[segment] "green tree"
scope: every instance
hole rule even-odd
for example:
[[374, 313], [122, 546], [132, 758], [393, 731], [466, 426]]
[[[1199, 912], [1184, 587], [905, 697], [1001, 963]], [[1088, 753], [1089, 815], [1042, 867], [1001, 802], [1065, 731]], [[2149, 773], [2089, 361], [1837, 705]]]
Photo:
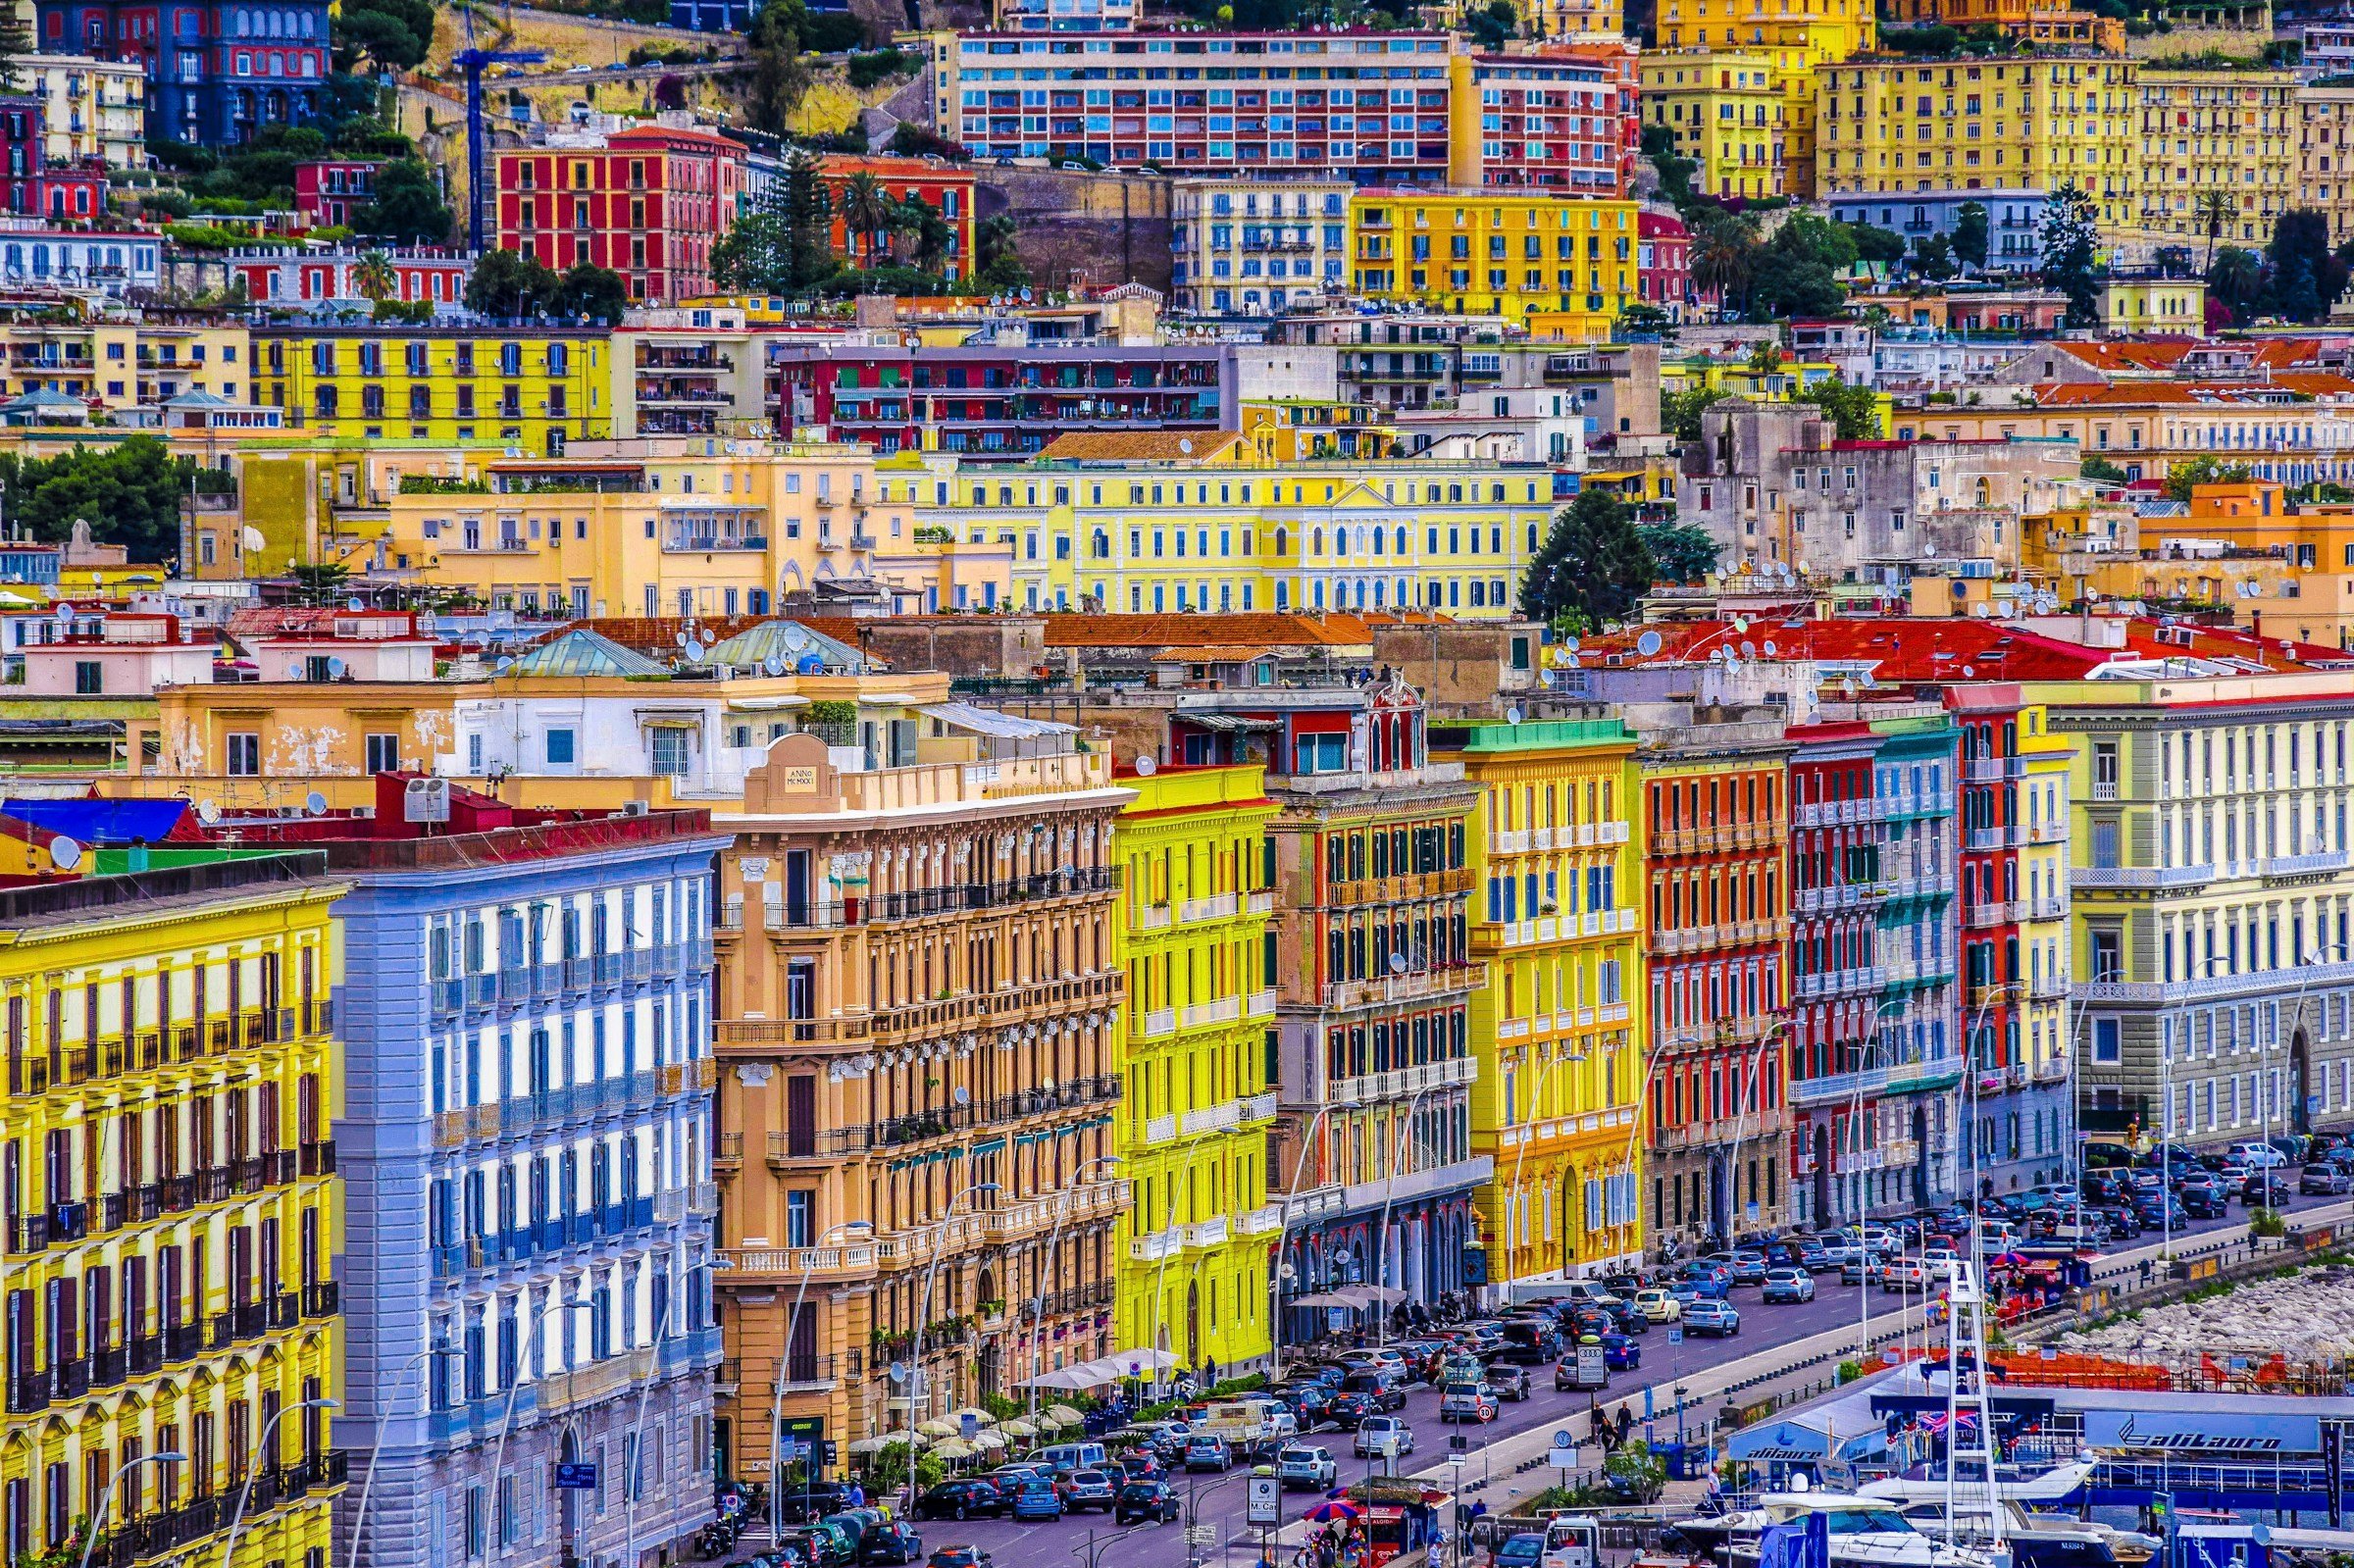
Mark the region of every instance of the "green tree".
[[832, 240], [834, 206], [817, 158], [805, 151], [795, 151], [785, 164], [779, 213], [784, 227], [788, 272], [796, 294], [817, 288], [838, 270]]
[[844, 182], [838, 202], [852, 263], [858, 263], [863, 253], [863, 266], [878, 266], [890, 248], [890, 236], [896, 202], [874, 174], [860, 170]]
[[715, 285], [724, 291], [778, 295], [793, 294], [795, 290], [790, 264], [790, 247], [781, 216], [775, 211], [757, 209], [742, 216], [712, 247], [711, 264]]
[[2235, 193], [2222, 188], [2211, 188], [2198, 191], [2194, 205], [2194, 215], [2207, 240], [2207, 266], [2212, 269], [2218, 241], [2223, 232], [2237, 218], [2238, 202]]
[[2163, 487], [2168, 498], [2186, 503], [2191, 499], [2193, 488], [2199, 484], [2243, 481], [2252, 477], [2252, 472], [2246, 465], [2224, 463], [2211, 456], [2202, 455], [2186, 461], [2174, 464], [2168, 469]]
[[2080, 465], [2080, 477], [2086, 480], [2113, 484], [2121, 484], [2128, 482], [2127, 475], [2121, 467], [2098, 453], [2084, 455]]
[[1905, 238], [1896, 231], [1870, 225], [1859, 223], [1849, 226], [1861, 261], [1890, 267], [1904, 259], [1907, 249]]
[[1981, 269], [1985, 266], [1990, 242], [1989, 215], [1986, 208], [1978, 202], [1970, 201], [1964, 204], [1957, 212], [1950, 238], [1954, 253], [1961, 262], [1973, 269]]
[[1663, 430], [1680, 441], [1693, 442], [1701, 439], [1703, 415], [1708, 407], [1726, 398], [1730, 394], [1703, 386], [1680, 392], [1663, 392], [1662, 396], [1661, 423]]
[[2041, 233], [2043, 281], [2067, 297], [2066, 325], [2071, 328], [2089, 328], [2098, 324], [2098, 236], [2093, 204], [2088, 195], [2070, 180], [2051, 193], [2046, 205]]
[[1918, 235], [1914, 245], [1913, 266], [1921, 276], [1936, 281], [1943, 281], [1953, 278], [1959, 269], [1952, 242], [1947, 235], [1940, 233]]
[[2265, 254], [2272, 274], [2271, 310], [2291, 321], [2312, 322], [2322, 318], [2347, 289], [2348, 265], [2330, 250], [2328, 219], [2312, 208], [2293, 208], [2277, 217]]
[[398, 288], [398, 277], [387, 254], [380, 250], [370, 250], [362, 255], [353, 268], [353, 286], [360, 296], [374, 303], [391, 298]]
[[813, 80], [813, 74], [803, 58], [805, 47], [802, 24], [807, 20], [806, 8], [797, 0], [773, 0], [754, 13], [746, 34], [745, 64], [740, 77], [743, 82], [746, 119], [751, 128], [782, 136], [791, 132], [791, 120]]
[[1604, 490], [1588, 488], [1558, 515], [1521, 586], [1518, 607], [1523, 616], [1593, 632], [1624, 618], [1657, 578], [1657, 568], [1634, 523], [1631, 509], [1622, 498]]
[[13, 87], [17, 80], [16, 62], [23, 57], [36, 52], [33, 38], [15, 6], [0, 7], [0, 81]]
[[398, 243], [442, 244], [448, 239], [452, 225], [451, 213], [442, 201], [433, 174], [423, 162], [413, 157], [388, 161], [377, 171], [373, 201], [359, 213], [355, 226], [360, 231]]
[[1473, 41], [1483, 48], [1499, 51], [1517, 33], [1518, 19], [1511, 0], [1487, 0], [1485, 6], [1472, 12], [1466, 20], [1465, 30]]
[[464, 302], [468, 309], [482, 315], [516, 318], [544, 314], [555, 307], [561, 291], [561, 281], [552, 270], [533, 256], [514, 250], [492, 249], [478, 258], [469, 278]]
[[1877, 394], [1868, 386], [1849, 384], [1835, 375], [1800, 390], [1795, 399], [1817, 404], [1833, 420], [1837, 438], [1844, 440], [1879, 439], [1883, 434]]
[[434, 8], [425, 0], [352, 0], [338, 13], [333, 29], [337, 68], [347, 73], [386, 74], [413, 71], [426, 60], [434, 35]]
[[337, 562], [293, 566], [288, 573], [295, 585], [297, 601], [306, 606], [321, 608], [334, 607], [343, 602], [351, 574], [348, 568]]
[[978, 287], [993, 292], [1013, 292], [1029, 285], [1031, 277], [1017, 247], [1018, 226], [1009, 214], [998, 214], [983, 221], [979, 227], [976, 238], [978, 269], [973, 279]]
[[2210, 297], [2229, 310], [2234, 320], [2245, 320], [2257, 314], [2265, 295], [2268, 279], [2263, 259], [2256, 253], [2237, 246], [2226, 246], [2214, 255], [2207, 274]]
[[1659, 582], [1691, 582], [1705, 578], [1716, 570], [1720, 547], [1705, 528], [1693, 524], [1656, 523], [1640, 525], [1637, 531], [1642, 543], [1654, 561]]
[[1673, 130], [1666, 126], [1646, 123], [1641, 129], [1641, 151], [1653, 164], [1659, 176], [1662, 193], [1682, 213], [1691, 208], [1695, 200], [1691, 179], [1697, 164], [1676, 152]]
[[191, 460], [174, 457], [161, 439], [140, 433], [107, 448], [76, 448], [51, 459], [25, 459], [16, 454], [0, 454], [0, 483], [5, 485], [11, 520], [44, 541], [66, 540], [76, 520], [88, 521], [95, 542], [124, 545], [133, 562], [170, 562], [177, 557], [179, 534], [179, 498], [194, 483], [195, 470]]
[[1761, 254], [1755, 225], [1747, 219], [1705, 206], [1695, 211], [1715, 213], [1714, 217], [1702, 219], [1693, 234], [1690, 263], [1694, 283], [1703, 290], [1716, 292], [1727, 307], [1746, 309]]
[[630, 303], [625, 280], [614, 271], [582, 261], [568, 270], [560, 278], [552, 304], [554, 313], [566, 317], [585, 317], [607, 326], [619, 325]]
[[1860, 251], [1849, 227], [1803, 212], [1793, 214], [1761, 249], [1753, 269], [1749, 305], [1751, 318], [1785, 319], [1837, 316], [1846, 306], [1847, 290], [1839, 276], [1855, 265]]

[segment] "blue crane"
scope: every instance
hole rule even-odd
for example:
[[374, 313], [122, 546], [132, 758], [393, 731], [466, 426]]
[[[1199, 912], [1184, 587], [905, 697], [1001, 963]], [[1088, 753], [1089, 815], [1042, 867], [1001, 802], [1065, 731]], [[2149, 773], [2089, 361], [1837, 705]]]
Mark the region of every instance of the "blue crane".
[[451, 66], [462, 74], [465, 84], [469, 177], [468, 243], [470, 251], [478, 255], [486, 249], [485, 226], [486, 202], [489, 186], [488, 140], [483, 115], [482, 80], [485, 68], [494, 64], [537, 64], [547, 58], [537, 50], [485, 50], [476, 45], [473, 5], [462, 5], [458, 8], [464, 20], [466, 47], [452, 56]]

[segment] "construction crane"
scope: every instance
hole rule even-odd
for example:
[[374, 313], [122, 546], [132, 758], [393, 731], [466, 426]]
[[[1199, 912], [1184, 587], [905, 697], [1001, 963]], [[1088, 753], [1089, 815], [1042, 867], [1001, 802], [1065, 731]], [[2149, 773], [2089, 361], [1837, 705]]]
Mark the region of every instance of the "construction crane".
[[489, 184], [488, 162], [488, 138], [483, 113], [482, 80], [485, 68], [494, 64], [537, 64], [547, 58], [540, 50], [482, 49], [476, 45], [473, 5], [459, 6], [464, 21], [466, 47], [452, 57], [451, 66], [462, 73], [465, 85], [469, 170], [468, 214], [469, 250], [478, 256], [486, 250], [485, 221], [486, 196]]

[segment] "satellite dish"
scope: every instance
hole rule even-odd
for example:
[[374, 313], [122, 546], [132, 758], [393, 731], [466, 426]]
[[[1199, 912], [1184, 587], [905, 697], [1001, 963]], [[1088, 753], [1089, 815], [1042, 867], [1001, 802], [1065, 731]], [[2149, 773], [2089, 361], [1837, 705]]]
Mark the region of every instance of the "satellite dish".
[[1567, 668], [1576, 669], [1582, 667], [1579, 656], [1572, 654], [1566, 656], [1562, 662]]
[[346, 673], [348, 667], [345, 661], [339, 656], [331, 656], [328, 661], [327, 669], [331, 679], [338, 679]]
[[243, 548], [248, 551], [259, 551], [267, 547], [267, 539], [260, 530], [249, 525], [243, 528], [241, 536]]
[[1523, 712], [1519, 707], [1515, 706], [1508, 709], [1505, 716], [1509, 724], [1515, 726], [1519, 725], [1523, 720]]
[[674, 634], [674, 641], [677, 646], [684, 648], [690, 639], [686, 632], [682, 631]]
[[1763, 651], [1767, 658], [1777, 657], [1779, 651], [1775, 641], [1768, 639], [1763, 645]]
[[1754, 643], [1745, 639], [1739, 644], [1739, 653], [1742, 658], [1753, 660], [1757, 657], [1758, 649]]
[[1962, 669], [1963, 676], [1967, 679], [1974, 679], [1974, 666], [1967, 664]]
[[1733, 630], [1737, 634], [1744, 633], [1749, 630], [1750, 624], [1749, 618], [1745, 616], [1735, 616], [1733, 623]]
[[321, 791], [313, 790], [305, 796], [305, 813], [313, 818], [325, 816], [329, 809], [329, 801]]
[[1394, 950], [1389, 957], [1389, 969], [1394, 976], [1405, 973], [1408, 966], [1408, 962], [1405, 954]]
[[355, 596], [348, 599], [345, 604], [345, 610], [357, 612], [365, 608], [364, 600]]
[[49, 849], [50, 857], [55, 868], [60, 871], [70, 872], [77, 868], [81, 861], [83, 850], [80, 842], [69, 836], [61, 835], [52, 839]]
[[778, 677], [782, 675], [785, 669], [783, 661], [777, 655], [771, 654], [764, 658], [761, 668], [764, 674], [770, 677]]
[[1136, 758], [1135, 770], [1139, 777], [1149, 778], [1153, 776], [1157, 768], [1156, 758], [1150, 754], [1141, 754]]
[[1573, 653], [1579, 651], [1582, 645], [1580, 639], [1574, 636], [1569, 636], [1562, 640], [1561, 645]]
[[1663, 646], [1663, 638], [1657, 631], [1645, 631], [1637, 639], [1636, 647], [1639, 654], [1647, 658], [1658, 654]]
[[494, 670], [499, 673], [504, 673], [509, 670], [515, 661], [512, 657], [502, 655], [495, 661]]
[[1178, 443], [1178, 448], [1182, 454], [1191, 455], [1194, 449], [1193, 443], [1190, 437], [1182, 437]]
[[809, 650], [800, 655], [795, 667], [798, 674], [805, 675], [817, 675], [823, 673], [824, 663], [823, 656], [815, 650]]
[[969, 1088], [963, 1085], [957, 1085], [953, 1090], [953, 1098], [955, 1104], [962, 1105], [969, 1103], [970, 1097]]
[[706, 653], [705, 645], [698, 639], [691, 639], [683, 646], [686, 657], [691, 661], [700, 661]]
[[195, 810], [200, 821], [208, 826], [217, 824], [221, 819], [222, 813], [219, 804], [210, 798], [197, 802]]

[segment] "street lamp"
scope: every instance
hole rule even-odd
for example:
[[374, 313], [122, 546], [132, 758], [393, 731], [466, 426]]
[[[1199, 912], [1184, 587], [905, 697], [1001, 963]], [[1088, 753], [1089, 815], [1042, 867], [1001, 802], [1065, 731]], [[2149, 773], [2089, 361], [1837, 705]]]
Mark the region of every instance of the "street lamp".
[[[2298, 960], [2297, 966], [2302, 973], [2284, 1035], [2292, 1039], [2301, 1022], [2301, 1014], [2314, 970], [2322, 966], [2331, 953], [2354, 958], [2348, 943], [2340, 941], [2322, 946], [2311, 957]], [[2260, 1070], [2269, 1075], [2270, 1041], [2262, 1041], [2259, 1046]], [[2294, 1126], [2289, 1105], [2284, 1102], [2282, 1108], [2283, 1130], [2288, 1133]], [[2270, 1115], [2269, 1108], [2264, 1115], [2263, 1132], [2269, 1142]], [[2302, 1085], [2291, 1083], [2290, 1089], [2302, 1091]]]
[[1314, 1134], [1319, 1123], [1334, 1110], [1356, 1109], [1359, 1102], [1352, 1098], [1339, 1098], [1319, 1107], [1305, 1130], [1291, 1182], [1282, 1190], [1282, 1219], [1273, 1255], [1274, 1261], [1270, 1269], [1270, 1383], [1281, 1379], [1281, 1287], [1284, 1252], [1291, 1221], [1291, 1203], [1309, 1153], [1314, 1147]]
[[[1739, 1096], [1726, 1171], [1726, 1227], [1721, 1243], [1730, 1248], [1736, 1233], [1733, 1221], [1737, 1207], [1740, 1153], [1746, 1135], [1746, 1122], [1750, 1106], [1757, 1098], [1757, 1079], [1767, 1050], [1777, 1034], [1786, 1033], [1793, 1027], [1791, 1019], [1786, 1016], [1772, 1020], [1749, 1053], [1747, 1084], [1742, 1084], [1742, 1075], [1735, 1074], [1736, 1092]], [[1763, 1123], [1763, 1108], [1761, 1104], [1760, 1117]]]
[[303, 1400], [274, 1412], [257, 1439], [247, 1459], [247, 1473], [225, 1543], [221, 1568], [232, 1568], [234, 1551], [262, 1452], [266, 1449], [277, 1425], [293, 1411], [314, 1408], [333, 1410], [339, 1407], [338, 1400], [321, 1397]]
[[[1409, 1096], [1392, 1144], [1392, 1156], [1384, 1176], [1384, 1202], [1374, 1240], [1374, 1288], [1386, 1292], [1386, 1255], [1387, 1230], [1392, 1210], [1395, 1177], [1404, 1153], [1405, 1140], [1412, 1133], [1414, 1112], [1420, 1101], [1434, 1090], [1435, 1086], [1426, 1086]], [[1376, 1295], [1376, 1345], [1386, 1344], [1386, 1329], [1389, 1313], [1387, 1300]]]
[[[593, 1304], [585, 1300], [551, 1302], [548, 1309], [536, 1313], [512, 1378], [509, 1396], [494, 1448], [492, 1469], [493, 1485], [504, 1487], [498, 1478], [504, 1477], [503, 1454], [512, 1427], [516, 1404], [532, 1365], [533, 1354], [546, 1321], [558, 1313], [593, 1312]], [[502, 1519], [499, 1528], [502, 1533], [506, 1525]]]
[[186, 1455], [177, 1452], [162, 1452], [132, 1458], [111, 1476], [102, 1490], [97, 1506], [88, 1524], [79, 1568], [88, 1568], [94, 1544], [107, 1513], [108, 1507], [123, 1478], [142, 1464], [185, 1462]]
[[[1529, 1143], [1533, 1140], [1533, 1126], [1524, 1127], [1514, 1160], [1512, 1178], [1507, 1195], [1507, 1233], [1504, 1277], [1509, 1301], [1510, 1283], [1518, 1277], [1511, 1263], [1516, 1249], [1514, 1213], [1525, 1202], [1521, 1188], [1522, 1170]], [[1584, 1062], [1589, 1059], [1590, 1052], [1558, 1051], [1544, 1058], [1530, 1091], [1529, 1102], [1532, 1123], [1539, 1118], [1538, 1111], [1544, 1086], [1553, 1069], [1564, 1061]]]
[[1029, 1322], [1029, 1331], [1032, 1342], [1032, 1361], [1029, 1388], [1028, 1419], [1035, 1425], [1038, 1405], [1038, 1339], [1040, 1334], [1047, 1284], [1054, 1268], [1060, 1233], [1067, 1209], [1058, 1199], [1076, 1189], [1086, 1172], [1099, 1165], [1121, 1163], [1122, 1156], [1105, 1154], [1080, 1165], [1073, 1174], [1071, 1186], [1058, 1195], [1054, 1224], [1050, 1231], [1043, 1268], [1039, 1272], [1039, 1286], [1034, 1294]]
[[919, 1310], [912, 1340], [906, 1398], [908, 1411], [907, 1435], [908, 1441], [907, 1509], [912, 1513], [916, 1492], [916, 1468], [914, 1464], [917, 1390], [923, 1389], [928, 1409], [929, 1391], [922, 1366], [923, 1342], [935, 1280], [947, 1227], [952, 1223], [957, 1204], [973, 1194], [1000, 1191], [1000, 1184], [993, 1181], [969, 1184], [952, 1194], [934, 1228], [944, 1239], [935, 1242], [919, 1300]]
[[[2174, 1187], [2172, 1159], [2172, 1139], [2175, 1106], [2172, 1091], [2172, 1065], [2178, 1042], [2187, 1045], [2189, 1034], [2188, 1019], [2189, 998], [2186, 994], [2175, 1009], [2176, 1026], [2172, 1037], [2159, 1040], [2161, 1102], [2160, 1121], [2161, 1180], [2159, 1194], [2162, 1222], [2162, 1260], [2172, 1264]], [[2231, 961], [2233, 954], [2211, 954], [2191, 965], [2189, 979], [2195, 982], [2216, 964]], [[2270, 1172], [2265, 1173], [2269, 1191]]]
[[[871, 1236], [873, 1228], [871, 1221], [844, 1222], [826, 1229], [809, 1248], [804, 1249], [804, 1263], [785, 1331], [783, 1351], [772, 1391], [771, 1497], [772, 1542], [782, 1540], [781, 1495], [782, 1400], [792, 1345], [818, 1253], [833, 1239], [840, 1236]], [[813, 1479], [814, 1463], [804, 1462], [805, 1483]]]
[[[386, 1428], [396, 1412], [400, 1388], [409, 1371], [420, 1367], [429, 1357], [457, 1355], [456, 1350], [429, 1345], [405, 1362], [392, 1381], [392, 1392], [384, 1414], [378, 1418], [375, 1442], [372, 1445], [369, 1467], [355, 1514], [351, 1560], [355, 1567], [358, 1563], [375, 1481], [380, 1468], [381, 1451]], [[425, 1382], [421, 1378], [421, 1396], [426, 1391]]]
[[699, 1270], [723, 1271], [735, 1268], [732, 1259], [716, 1256], [690, 1262], [684, 1272], [679, 1291], [665, 1293], [662, 1312], [653, 1326], [646, 1372], [640, 1386], [640, 1399], [636, 1417], [624, 1446], [629, 1467], [625, 1489], [625, 1530], [626, 1553], [622, 1563], [635, 1568], [640, 1559], [635, 1534], [635, 1509], [642, 1472], [641, 1449], [645, 1413], [652, 1386], [660, 1374], [661, 1346], [678, 1300], [687, 1294], [686, 1284]]

